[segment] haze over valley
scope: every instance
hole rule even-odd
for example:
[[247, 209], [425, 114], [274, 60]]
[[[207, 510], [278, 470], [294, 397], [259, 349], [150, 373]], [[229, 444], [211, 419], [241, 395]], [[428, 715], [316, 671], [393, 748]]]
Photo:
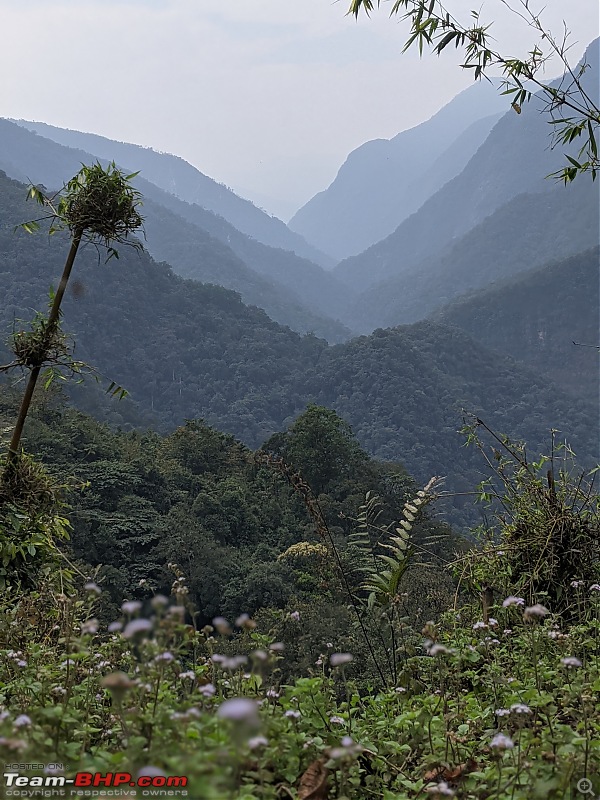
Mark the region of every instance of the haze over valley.
[[[533, 100], [517, 116], [492, 82], [468, 87], [427, 121], [388, 140], [369, 141], [349, 155], [331, 186], [302, 207], [286, 226], [176, 156], [38, 122], [0, 120], [0, 165], [4, 171], [4, 327], [41, 305], [48, 283], [48, 261], [60, 244], [9, 233], [28, 214], [15, 181], [32, 181], [54, 192], [84, 163], [114, 161], [127, 172], [139, 171], [133, 182], [144, 196], [144, 245], [147, 257], [123, 253], [120, 261], [83, 276], [83, 296], [69, 300], [65, 319], [86, 358], [129, 389], [130, 398], [122, 405], [95, 411], [134, 426], [144, 419], [166, 430], [188, 418], [202, 418], [255, 447], [286, 425], [311, 401], [334, 408], [351, 423], [361, 443], [375, 456], [404, 463], [420, 480], [442, 469], [451, 484], [463, 469], [458, 429], [462, 410], [475, 412], [497, 428], [541, 448], [549, 422], [532, 407], [552, 404], [557, 410], [552, 425], [577, 439], [579, 427], [566, 421], [576, 401], [595, 436], [581, 435], [585, 456], [594, 459], [597, 424], [598, 372], [594, 351], [573, 346], [572, 341], [595, 342], [599, 294], [595, 267], [599, 237], [597, 189], [593, 181], [579, 180], [566, 186], [545, 177], [560, 167], [564, 152], [547, 147], [548, 125]], [[114, 317], [122, 304], [119, 335], [105, 341], [96, 331], [106, 300]], [[27, 293], [17, 287], [7, 253], [25, 264]], [[93, 403], [91, 389], [75, 391], [76, 403]], [[597, 41], [585, 56], [597, 70]], [[507, 322], [521, 303], [529, 312]], [[226, 316], [217, 325], [213, 303]], [[530, 386], [539, 384], [541, 390], [534, 402]], [[567, 294], [568, 275], [579, 276]], [[498, 377], [503, 369], [512, 373], [510, 382]], [[162, 291], [149, 289], [154, 274]], [[206, 301], [189, 305], [193, 292]], [[41, 261], [25, 253], [47, 252]], [[86, 255], [90, 271], [96, 256]], [[429, 449], [422, 437], [439, 445]]]

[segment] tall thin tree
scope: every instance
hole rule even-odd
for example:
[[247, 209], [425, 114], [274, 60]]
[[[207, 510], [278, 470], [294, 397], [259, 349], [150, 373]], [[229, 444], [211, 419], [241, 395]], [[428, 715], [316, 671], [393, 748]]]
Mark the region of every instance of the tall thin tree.
[[137, 173], [125, 175], [113, 162], [104, 168], [100, 163], [84, 167], [65, 186], [56, 203], [36, 186], [30, 187], [28, 196], [42, 205], [49, 212], [40, 219], [24, 223], [21, 227], [30, 232], [37, 230], [43, 220], [50, 220], [50, 233], [66, 229], [71, 234], [71, 243], [59, 285], [53, 297], [48, 318], [38, 317], [30, 332], [22, 332], [14, 340], [16, 360], [10, 365], [29, 368], [29, 376], [10, 441], [5, 471], [12, 469], [18, 461], [23, 430], [41, 370], [54, 353], [63, 351], [61, 343], [64, 338], [60, 329], [61, 306], [80, 245], [85, 241], [103, 245], [107, 248], [108, 259], [119, 256], [114, 245], [127, 243], [139, 248], [142, 244], [129, 238], [142, 226], [143, 220], [140, 214], [141, 194], [129, 183]]

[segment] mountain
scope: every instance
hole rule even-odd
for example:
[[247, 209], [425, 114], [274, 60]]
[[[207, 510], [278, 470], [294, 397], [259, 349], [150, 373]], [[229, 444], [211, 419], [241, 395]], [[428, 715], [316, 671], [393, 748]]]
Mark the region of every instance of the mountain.
[[[207, 232], [230, 249], [250, 268], [268, 280], [287, 287], [303, 305], [308, 318], [319, 314], [337, 319], [354, 299], [357, 293], [332, 274], [313, 262], [300, 257], [294, 253], [265, 245], [241, 233], [223, 218], [198, 206], [178, 199], [145, 180], [137, 177], [136, 184], [144, 195], [193, 225]], [[201, 274], [201, 265], [197, 264], [195, 274], [181, 273], [199, 280], [209, 280]], [[154, 248], [161, 244], [160, 238], [149, 242], [151, 252], [161, 258]], [[177, 269], [179, 262], [166, 254], [165, 259]], [[338, 338], [344, 329], [338, 324]], [[345, 329], [342, 338], [348, 338], [349, 331]], [[294, 330], [302, 330], [288, 322]], [[270, 313], [266, 306], [259, 302], [259, 306], [265, 308]], [[278, 321], [286, 321], [275, 316]], [[329, 341], [335, 341], [328, 336]]]
[[600, 314], [600, 286], [599, 277], [600, 251], [597, 247], [567, 259], [556, 261], [490, 286], [484, 290], [466, 295], [439, 310], [431, 320], [460, 327], [482, 345], [543, 371], [561, 388], [597, 403], [600, 391], [600, 359], [598, 333]]
[[[166, 264], [154, 262], [148, 254], [121, 247], [120, 259], [106, 264], [93, 247], [85, 247], [78, 258], [73, 277], [76, 282], [64, 305], [64, 328], [75, 336], [77, 358], [96, 366], [104, 376], [128, 388], [130, 398], [108, 404], [92, 380], [71, 390], [79, 406], [120, 426], [129, 426], [135, 419], [167, 429], [199, 417], [255, 446], [289, 423], [312, 401], [334, 408], [352, 424], [361, 443], [376, 457], [402, 463], [421, 481], [436, 473], [446, 475], [449, 491], [471, 491], [481, 477], [481, 465], [475, 453], [465, 449], [458, 433], [464, 408], [475, 412], [495, 429], [529, 441], [531, 453], [547, 445], [547, 428], [559, 428], [573, 443], [585, 465], [597, 459], [598, 408], [568, 394], [535, 371], [487, 349], [455, 327], [428, 322], [382, 331], [334, 347], [311, 335], [302, 337], [270, 320], [263, 311], [244, 305], [237, 293], [178, 277]], [[60, 272], [68, 244], [65, 236], [30, 236], [21, 231], [14, 233], [14, 225], [28, 217], [23, 186], [0, 175], [0, 329], [6, 336], [45, 304], [48, 287]], [[461, 526], [473, 521], [473, 506], [462, 496], [454, 506], [455, 519]]]
[[[78, 256], [74, 291], [64, 301], [65, 328], [76, 336], [76, 357], [97, 367], [102, 373], [130, 390], [132, 398], [111, 406], [110, 420], [117, 425], [129, 422], [137, 408], [145, 413], [145, 421], [172, 428], [186, 418], [204, 418], [228, 428], [236, 421], [239, 434], [247, 441], [259, 442], [274, 431], [271, 416], [294, 414], [298, 400], [290, 395], [288, 373], [310, 369], [316, 352], [327, 346], [326, 342], [313, 336], [302, 337], [269, 319], [263, 310], [243, 304], [239, 294], [218, 286], [186, 280], [174, 274], [168, 264], [155, 262], [147, 253], [121, 246], [118, 261], [105, 262], [93, 246], [86, 246]], [[66, 237], [58, 234], [52, 237], [14, 232], [14, 225], [31, 216], [31, 206], [24, 203], [24, 187], [0, 174], [0, 294], [3, 300], [0, 310], [1, 339], [6, 338], [18, 320], [29, 320], [33, 309], [41, 310], [46, 306], [48, 287], [56, 282], [64, 261]], [[93, 382], [81, 388], [77, 400], [88, 410], [104, 412], [96, 407], [97, 394]]]
[[[540, 112], [544, 100], [535, 95], [519, 115], [512, 110], [503, 115], [461, 173], [448, 182], [432, 196], [413, 214], [402, 222], [391, 235], [356, 256], [346, 259], [336, 266], [335, 274], [356, 289], [364, 289], [379, 282], [405, 274], [434, 258], [438, 258], [458, 239], [518, 195], [526, 193], [540, 195], [556, 188], [555, 182], [545, 177], [565, 166], [565, 155], [562, 147], [551, 148], [549, 116]], [[599, 62], [597, 45], [590, 45], [586, 54], [589, 68], [584, 77], [589, 90], [597, 93]], [[583, 248], [574, 247], [571, 254]], [[535, 202], [545, 202], [541, 196]], [[405, 320], [397, 319], [395, 325]]]
[[[312, 332], [335, 344], [351, 337], [351, 331], [339, 322], [319, 313], [315, 306], [304, 303], [300, 293], [267, 275], [261, 274], [247, 266], [230, 248], [198, 226], [191, 223], [159, 204], [146, 198], [144, 202], [144, 223], [147, 239], [145, 243], [152, 256], [160, 261], [165, 261], [174, 266], [174, 270], [178, 275], [201, 282], [214, 284], [238, 292], [245, 304], [259, 307], [266, 311], [270, 318], [301, 333]], [[305, 262], [321, 273], [322, 269], [309, 262]], [[300, 260], [296, 255], [290, 253], [291, 259]], [[256, 243], [267, 251], [273, 249]], [[143, 182], [139, 181], [138, 186], [143, 189]], [[275, 255], [284, 252], [272, 250]]]
[[[596, 464], [599, 456], [599, 421], [597, 404], [570, 397], [556, 384], [532, 368], [492, 352], [456, 327], [426, 321], [389, 330], [378, 329], [374, 333], [328, 349], [321, 355], [313, 400], [330, 406], [349, 421], [364, 448], [383, 460], [392, 460], [401, 454], [402, 461], [418, 481], [426, 481], [434, 474], [446, 476], [446, 488], [452, 492], [470, 492], [484, 475], [485, 467], [479, 455], [464, 447], [464, 438], [457, 433], [465, 411], [478, 416], [494, 430], [528, 442], [530, 454], [548, 452], [550, 427], [556, 428], [570, 441], [583, 463]], [[473, 519], [472, 497], [455, 497], [452, 518], [459, 525]]]
[[228, 221], [238, 230], [259, 241], [276, 248], [292, 251], [305, 258], [327, 266], [332, 266], [332, 260], [307, 243], [299, 234], [293, 232], [280, 220], [268, 214], [234, 193], [231, 189], [207, 176], [180, 157], [133, 144], [116, 141], [94, 134], [64, 129], [41, 122], [14, 120], [21, 126], [65, 146], [85, 151], [101, 159], [115, 162], [131, 172], [140, 170], [145, 179], [185, 201], [196, 204], [221, 216]]
[[[351, 332], [340, 323], [328, 318], [327, 307], [340, 312], [352, 295], [347, 288], [319, 266], [297, 256], [293, 253], [269, 247], [242, 234], [223, 218], [203, 209], [180, 200], [138, 176], [134, 182], [144, 196], [146, 246], [157, 259], [169, 261], [179, 274], [205, 282], [212, 282], [240, 292], [245, 302], [265, 309], [272, 318], [301, 332], [313, 331], [335, 343], [347, 339]], [[90, 163], [96, 158], [88, 153], [63, 146], [8, 121], [0, 119], [0, 141], [4, 168], [12, 177], [30, 180], [51, 187], [58, 187], [79, 170], [82, 163]]]
[[428, 316], [441, 306], [467, 292], [484, 288], [492, 283], [542, 265], [553, 259], [567, 257], [597, 245], [600, 239], [598, 189], [590, 179], [582, 178], [567, 186], [550, 182], [545, 192], [521, 194], [508, 202], [464, 235], [448, 243], [441, 251], [421, 260], [415, 259], [399, 263], [396, 275], [372, 286], [362, 293], [345, 315], [352, 320], [355, 328], [367, 332], [375, 328], [413, 322]]
[[360, 252], [392, 233], [402, 221], [421, 206], [425, 200], [445, 183], [460, 172], [487, 136], [507, 104], [506, 99], [499, 96], [495, 85], [485, 82], [478, 82], [456, 97], [429, 120], [388, 140], [380, 139], [367, 142], [351, 153], [328, 189], [316, 195], [292, 217], [288, 225], [323, 250], [341, 259]]

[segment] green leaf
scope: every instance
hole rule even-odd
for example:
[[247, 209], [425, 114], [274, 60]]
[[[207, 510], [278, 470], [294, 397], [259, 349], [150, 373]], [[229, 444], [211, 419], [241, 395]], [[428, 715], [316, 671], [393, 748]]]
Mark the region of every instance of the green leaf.
[[451, 31], [445, 35], [441, 41], [436, 46], [435, 50], [439, 55], [445, 47], [457, 37], [457, 31]]
[[21, 228], [26, 232], [32, 234], [38, 231], [40, 227], [38, 221], [30, 221], [28, 222], [24, 222], [19, 225], [15, 226], [15, 231]]

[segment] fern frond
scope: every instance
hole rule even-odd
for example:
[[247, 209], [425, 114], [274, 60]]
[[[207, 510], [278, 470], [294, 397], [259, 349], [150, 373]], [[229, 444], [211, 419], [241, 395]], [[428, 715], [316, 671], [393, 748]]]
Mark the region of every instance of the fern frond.
[[[377, 605], [384, 607], [390, 605], [397, 596], [401, 580], [412, 563], [419, 545], [413, 542], [413, 524], [425, 507], [434, 497], [434, 489], [439, 483], [440, 479], [436, 477], [431, 479], [423, 489], [418, 491], [413, 499], [404, 503], [402, 518], [397, 525], [393, 524], [379, 530], [387, 533], [388, 539], [379, 543], [380, 548], [388, 552], [374, 555], [375, 567], [370, 569], [360, 588], [368, 594], [368, 605], [370, 609]], [[362, 516], [358, 517], [363, 525], [368, 525], [367, 507], [373, 510], [377, 503], [370, 504], [369, 500], [375, 500], [368, 495], [367, 503], [361, 507]]]
[[379, 518], [382, 511], [382, 505], [380, 497], [376, 493], [369, 491], [366, 495], [364, 504], [360, 506], [357, 519], [358, 525], [357, 529], [350, 534], [348, 540], [349, 544], [355, 551], [353, 555], [353, 571], [356, 576], [367, 577], [377, 573], [377, 563], [373, 551], [369, 534], [370, 528], [374, 526]]

